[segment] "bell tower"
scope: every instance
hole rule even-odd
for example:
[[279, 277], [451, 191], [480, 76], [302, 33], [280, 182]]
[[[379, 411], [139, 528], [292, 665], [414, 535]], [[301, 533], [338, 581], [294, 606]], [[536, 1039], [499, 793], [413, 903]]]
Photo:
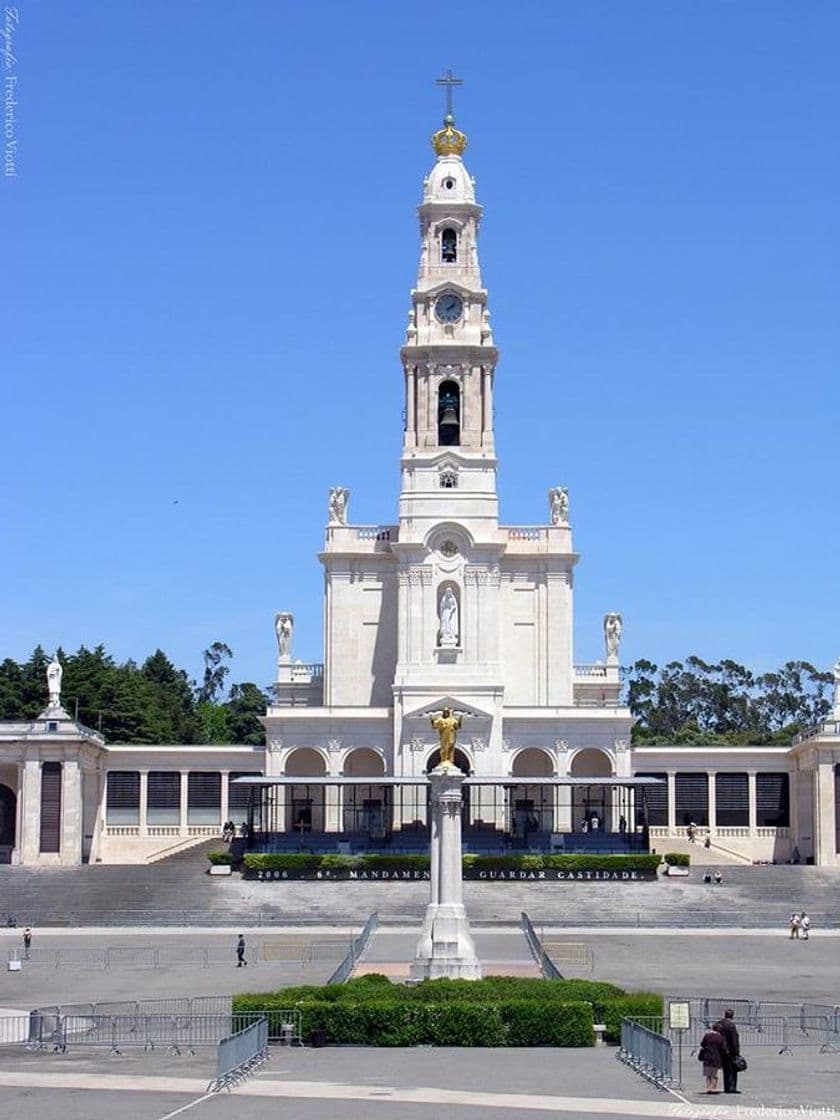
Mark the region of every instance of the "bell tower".
[[416, 286], [412, 292], [408, 326], [401, 356], [405, 380], [405, 427], [401, 465], [400, 542], [420, 542], [442, 516], [468, 520], [474, 538], [495, 539], [498, 522], [493, 415], [493, 384], [497, 355], [490, 326], [486, 291], [482, 286], [477, 243], [482, 210], [475, 197], [475, 184], [462, 160], [468, 137], [456, 128], [451, 103], [452, 86], [460, 83], [450, 75], [438, 83], [447, 86], [447, 109], [442, 128], [431, 137], [436, 161], [424, 184], [419, 210], [421, 246]]
[[401, 359], [405, 378], [405, 426], [402, 452], [398, 539], [390, 544], [397, 561], [397, 659], [394, 677], [394, 724], [395, 768], [410, 767], [413, 763], [403, 744], [427, 733], [426, 710], [448, 706], [470, 712], [471, 734], [492, 747], [500, 746], [504, 686], [500, 644], [501, 563], [507, 546], [499, 531], [493, 418], [493, 383], [497, 359], [479, 263], [477, 239], [483, 210], [475, 198], [475, 184], [462, 160], [468, 137], [456, 128], [451, 102], [452, 85], [460, 83], [449, 75], [439, 83], [447, 87], [447, 110], [441, 127], [431, 138], [436, 160], [424, 183], [420, 210], [420, 259]]

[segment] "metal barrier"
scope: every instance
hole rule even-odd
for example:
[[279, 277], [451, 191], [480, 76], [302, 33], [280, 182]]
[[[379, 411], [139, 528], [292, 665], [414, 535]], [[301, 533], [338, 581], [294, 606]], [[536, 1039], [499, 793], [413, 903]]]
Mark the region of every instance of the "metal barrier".
[[527, 913], [523, 911], [521, 915], [521, 927], [532, 954], [539, 967], [544, 978], [549, 979], [563, 979], [564, 977], [545, 950], [541, 941], [537, 934]]
[[237, 1013], [237, 1020], [246, 1022], [250, 1025], [253, 1021], [266, 1020], [269, 1042], [291, 1046], [299, 1046], [303, 1044], [302, 1031], [302, 1013], [296, 1009], [254, 1009], [256, 1010]]
[[230, 1036], [219, 1041], [217, 1048], [217, 1066], [216, 1077], [208, 1087], [208, 1091], [217, 1092], [224, 1088], [230, 1089], [248, 1076], [265, 1061], [268, 1055], [268, 1024], [264, 1018]]
[[229, 1019], [232, 1013], [232, 996], [203, 996], [199, 997], [168, 998], [137, 1001], [111, 1001], [43, 1006], [32, 1013], [47, 1016], [82, 1017], [117, 1016], [137, 1019], [143, 1016], [176, 1016], [225, 1017]]
[[714, 997], [671, 997], [681, 1002], [688, 1003], [690, 1027], [683, 1034], [686, 1042], [695, 1050], [699, 1047], [703, 1034], [730, 1009], [734, 1012], [734, 1020], [743, 1047], [774, 1046], [782, 1053], [792, 1053], [792, 1047], [820, 1045], [821, 1052], [840, 1050], [840, 1006], [836, 1005], [777, 1001], [760, 1001]]
[[552, 961], [556, 965], [578, 966], [591, 974], [594, 970], [594, 953], [590, 946], [581, 942], [571, 942], [548, 939], [543, 936], [540, 940], [544, 952]]
[[[147, 946], [108, 946], [94, 949], [78, 948], [46, 949], [31, 950], [30, 957], [23, 961], [24, 969], [34, 965], [46, 965], [58, 971], [99, 970], [151, 970], [189, 965], [204, 969], [217, 966], [234, 964], [236, 960], [235, 945], [213, 945], [207, 946], [177, 945]], [[256, 944], [247, 955], [249, 965], [257, 967], [260, 963], [281, 962], [294, 962], [302, 965], [317, 961], [340, 959], [347, 951], [347, 940], [335, 938], [286, 940], [274, 939]]]
[[378, 912], [373, 912], [370, 916], [358, 937], [351, 941], [349, 951], [336, 969], [327, 981], [328, 985], [344, 983], [349, 979], [359, 960], [366, 949], [378, 925]]
[[56, 1014], [33, 1011], [29, 1015], [4, 1017], [0, 1022], [0, 1046], [19, 1046], [38, 1051], [64, 1052], [71, 1047], [107, 1047], [112, 1054], [120, 1054], [126, 1047], [135, 1046], [147, 1051], [163, 1045], [169, 1053], [180, 1055], [184, 1050], [193, 1055], [197, 1046], [216, 1046], [221, 1039], [250, 1024], [250, 1020], [240, 1016], [160, 1015], [139, 1014], [117, 1015]]
[[672, 1046], [670, 1040], [636, 1020], [623, 1018], [621, 1022], [621, 1042], [616, 1056], [618, 1060], [627, 1065], [644, 1078], [658, 1087], [664, 1089], [673, 1086], [672, 1063]]

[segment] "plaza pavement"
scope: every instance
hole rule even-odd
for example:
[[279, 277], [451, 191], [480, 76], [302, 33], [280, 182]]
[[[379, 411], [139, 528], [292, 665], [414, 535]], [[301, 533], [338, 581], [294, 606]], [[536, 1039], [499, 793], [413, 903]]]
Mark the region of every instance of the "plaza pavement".
[[116, 1112], [136, 1120], [163, 1120], [188, 1109], [197, 1120], [235, 1115], [242, 1120], [267, 1120], [284, 1114], [300, 1120], [408, 1120], [444, 1116], [460, 1120], [524, 1118], [549, 1113], [570, 1118], [663, 1117], [679, 1116], [701, 1120], [742, 1120], [750, 1116], [778, 1117], [834, 1114], [840, 1104], [840, 1056], [807, 1050], [783, 1057], [770, 1052], [750, 1052], [750, 1072], [742, 1077], [742, 1095], [706, 1097], [700, 1090], [700, 1065], [687, 1057], [685, 1092], [659, 1092], [615, 1061], [611, 1049], [575, 1050], [413, 1048], [409, 1049], [336, 1048], [275, 1050], [262, 1070], [230, 1094], [204, 1095], [213, 1068], [208, 1053], [185, 1059], [137, 1052], [111, 1059], [75, 1054], [48, 1056], [21, 1054], [0, 1060], [0, 1109], [4, 1115], [32, 1114], [66, 1120], [109, 1120]]
[[[749, 1071], [741, 1078], [741, 1097], [702, 1096], [700, 1065], [687, 1049], [684, 1054], [684, 1094], [661, 1094], [615, 1060], [613, 1048], [586, 1050], [378, 1049], [331, 1047], [323, 1049], [274, 1049], [265, 1069], [230, 1095], [201, 1099], [212, 1074], [212, 1052], [200, 1049], [196, 1058], [133, 1051], [112, 1058], [102, 1051], [71, 1050], [65, 1055], [42, 1055], [0, 1049], [0, 1116], [28, 1114], [71, 1120], [110, 1120], [116, 1111], [135, 1120], [162, 1120], [187, 1106], [197, 1120], [236, 1113], [238, 1120], [265, 1120], [287, 1114], [303, 1120], [407, 1120], [443, 1116], [461, 1120], [490, 1116], [513, 1120], [551, 1112], [567, 1117], [670, 1116], [742, 1120], [751, 1115], [776, 1116], [840, 1113], [840, 1053], [820, 1054], [815, 1043], [781, 1056], [773, 1046], [748, 1049]], [[781, 933], [677, 931], [565, 931], [546, 928], [546, 936], [590, 945], [595, 954], [595, 978], [669, 993], [840, 1002], [839, 938], [817, 932], [809, 942], [791, 942]], [[0, 973], [0, 1007], [26, 1008], [46, 1003], [228, 993], [325, 980], [335, 962], [321, 961], [305, 967], [281, 961], [238, 970], [232, 957], [236, 928], [228, 933], [174, 930], [36, 932], [36, 944], [43, 947], [159, 944], [165, 941], [230, 948], [231, 962], [211, 969], [111, 970], [59, 970], [31, 963], [20, 973]], [[479, 955], [494, 972], [528, 962], [522, 931], [510, 927], [474, 930]], [[418, 930], [384, 926], [375, 936], [364, 962], [371, 970], [411, 956]], [[2, 952], [19, 943], [20, 931], [2, 931]], [[247, 940], [254, 948], [267, 931], [244, 928]], [[306, 935], [333, 935], [338, 931], [325, 926]], [[301, 937], [300, 928], [284, 931], [292, 939]]]
[[[546, 924], [544, 934], [553, 941], [587, 945], [594, 953], [594, 978], [611, 981], [631, 990], [654, 990], [665, 994], [718, 995], [726, 997], [840, 1003], [840, 935], [818, 930], [806, 941], [790, 941], [784, 931], [566, 930]], [[304, 937], [346, 940], [360, 927], [320, 927], [305, 930], [244, 930], [252, 964], [243, 969], [236, 968], [234, 948], [238, 926], [228, 932], [169, 930], [35, 931], [33, 945], [40, 950], [185, 944], [219, 950], [223, 960], [206, 969], [191, 965], [154, 969], [56, 969], [47, 962], [29, 962], [20, 973], [0, 972], [0, 1007], [28, 1008], [45, 1004], [236, 993], [240, 991], [263, 991], [303, 983], [323, 983], [337, 966], [339, 954], [304, 965], [293, 962], [254, 962], [257, 948], [264, 942], [297, 941]], [[534, 974], [522, 931], [514, 926], [473, 929], [477, 950], [486, 973]], [[406, 965], [412, 958], [420, 928], [380, 926], [362, 962], [364, 970], [391, 972], [390, 965]], [[20, 949], [20, 931], [0, 930], [0, 953], [5, 961], [11, 949]], [[581, 968], [570, 966], [564, 968], [567, 976], [591, 976]]]

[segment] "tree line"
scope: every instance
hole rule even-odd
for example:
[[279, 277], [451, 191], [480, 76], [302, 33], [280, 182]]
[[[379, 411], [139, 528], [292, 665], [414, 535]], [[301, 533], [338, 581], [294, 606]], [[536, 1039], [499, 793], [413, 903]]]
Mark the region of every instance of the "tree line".
[[[102, 646], [58, 655], [63, 667], [62, 701], [69, 714], [104, 735], [109, 742], [264, 745], [264, 728], [260, 721], [269, 699], [268, 692], [253, 682], [229, 683], [232, 650], [219, 640], [203, 651], [203, 677], [195, 682], [159, 649], [140, 664], [131, 659], [119, 664]], [[624, 670], [624, 699], [636, 720], [632, 741], [640, 743], [679, 743], [782, 744], [828, 717], [832, 703], [833, 673], [820, 671], [806, 661], [790, 661], [776, 671], [757, 674], [728, 658], [713, 664], [692, 656], [660, 667], [643, 658]], [[34, 719], [46, 706], [46, 668], [50, 659], [39, 645], [24, 663], [7, 658], [0, 665], [0, 720]]]
[[[69, 714], [87, 726], [102, 733], [108, 741], [144, 744], [206, 744], [229, 743], [263, 745], [264, 729], [258, 717], [264, 715], [269, 694], [253, 682], [228, 684], [232, 652], [225, 642], [215, 642], [203, 652], [204, 670], [201, 681], [191, 680], [187, 672], [176, 667], [160, 648], [139, 664], [132, 659], [119, 663], [100, 645], [91, 650], [82, 645], [74, 654], [57, 650], [63, 668], [62, 703]], [[34, 719], [46, 706], [46, 668], [50, 658], [39, 644], [23, 664], [7, 658], [0, 665], [0, 720]]]
[[822, 672], [806, 661], [789, 661], [776, 670], [759, 674], [729, 659], [710, 664], [695, 655], [680, 661], [672, 661], [661, 667], [642, 659], [625, 671], [626, 701], [637, 721], [633, 731], [633, 742], [664, 743], [787, 744], [798, 733], [812, 728], [830, 716], [833, 699], [833, 672]]

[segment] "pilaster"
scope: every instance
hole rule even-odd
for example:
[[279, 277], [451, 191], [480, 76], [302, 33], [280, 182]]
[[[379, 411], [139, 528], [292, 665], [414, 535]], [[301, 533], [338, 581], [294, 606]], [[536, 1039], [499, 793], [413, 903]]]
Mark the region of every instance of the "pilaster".
[[188, 836], [188, 795], [189, 771], [183, 768], [180, 772], [181, 776], [180, 787], [180, 807], [179, 834], [182, 836]]
[[140, 769], [139, 774], [139, 836], [144, 837], [148, 835], [148, 778], [149, 774], [148, 769]]
[[749, 834], [752, 838], [757, 835], [757, 771], [753, 769], [747, 771], [748, 783], [748, 810], [749, 814], [748, 821]]
[[82, 857], [83, 819], [80, 763], [78, 757], [64, 759], [62, 770], [60, 859], [63, 865], [81, 865]]
[[20, 846], [22, 863], [36, 863], [40, 854], [40, 813], [41, 791], [41, 764], [37, 757], [27, 758], [24, 765], [23, 788], [23, 807]]
[[676, 771], [670, 768], [667, 772], [667, 820], [669, 833], [673, 835], [676, 831]]

